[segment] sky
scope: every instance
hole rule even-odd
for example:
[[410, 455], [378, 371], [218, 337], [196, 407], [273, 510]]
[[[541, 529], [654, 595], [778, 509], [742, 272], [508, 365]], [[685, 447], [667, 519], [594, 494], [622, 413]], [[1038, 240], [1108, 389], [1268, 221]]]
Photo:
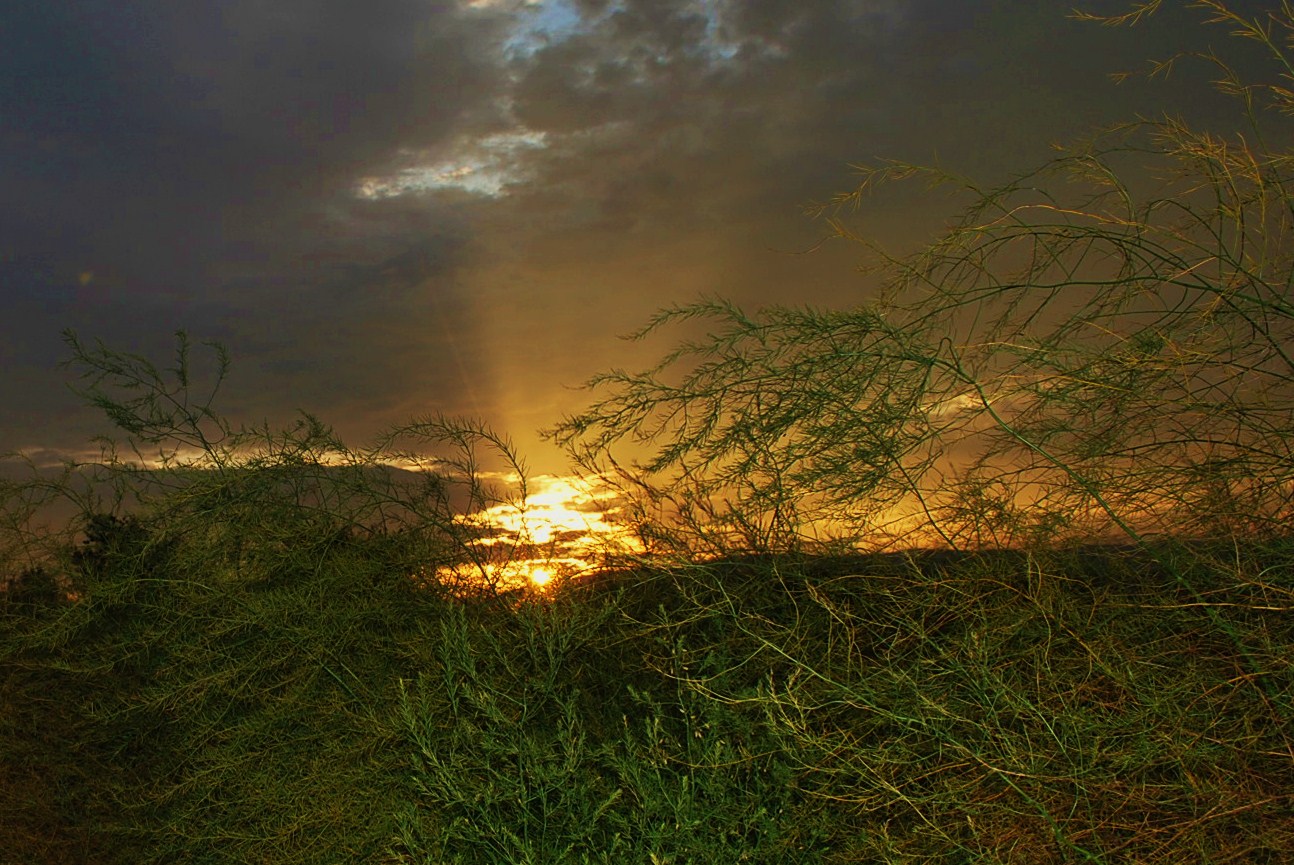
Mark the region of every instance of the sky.
[[[562, 471], [563, 458], [536, 433], [590, 400], [577, 386], [601, 369], [644, 365], [671, 344], [620, 340], [663, 306], [717, 295], [749, 307], [778, 303], [844, 306], [865, 302], [877, 285], [857, 270], [865, 255], [803, 211], [853, 184], [852, 164], [888, 158], [936, 164], [991, 184], [1046, 161], [1050, 143], [1078, 138], [1096, 126], [1164, 111], [1224, 112], [1188, 70], [1170, 79], [1113, 84], [1107, 76], [1175, 51], [1233, 41], [1181, 0], [1134, 28], [1105, 28], [1069, 19], [1070, 3], [1037, 0], [0, 0], [0, 433], [0, 452], [74, 456], [110, 427], [69, 390], [62, 330], [165, 361], [177, 329], [227, 346], [234, 365], [216, 408], [239, 422], [285, 424], [304, 408], [358, 446], [389, 425], [432, 412], [477, 417], [512, 436], [534, 471]], [[948, 198], [915, 187], [879, 195], [857, 216], [858, 228], [893, 249], [913, 248], [956, 214]], [[1074, 0], [1092, 12], [1124, 12], [1127, 0]]]

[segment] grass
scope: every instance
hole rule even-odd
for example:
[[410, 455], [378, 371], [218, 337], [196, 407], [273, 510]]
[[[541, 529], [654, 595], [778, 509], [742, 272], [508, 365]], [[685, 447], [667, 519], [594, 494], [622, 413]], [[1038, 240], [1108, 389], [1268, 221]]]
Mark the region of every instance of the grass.
[[[237, 427], [213, 408], [229, 360], [217, 345], [206, 367], [182, 333], [170, 367], [67, 335], [82, 394], [115, 425], [99, 460], [0, 485], [0, 863], [823, 863], [1282, 863], [1294, 860], [1294, 455], [1289, 154], [1263, 145], [1261, 107], [1292, 112], [1282, 37], [1294, 31], [1289, 8], [1250, 20], [1213, 1], [1197, 3], [1275, 62], [1274, 83], [1244, 84], [1211, 54], [1254, 128], [1246, 137], [1203, 135], [1170, 118], [1108, 132], [1002, 189], [981, 192], [949, 233], [912, 258], [882, 258], [892, 276], [886, 296], [850, 310], [745, 309], [713, 300], [662, 312], [643, 335], [702, 320], [709, 335], [679, 346], [648, 371], [600, 374], [589, 408], [552, 429], [577, 466], [618, 477], [644, 552], [542, 593], [515, 592], [490, 581], [510, 553], [470, 517], [525, 492], [491, 489], [486, 470], [525, 471], [508, 440], [477, 421], [419, 418], [354, 449], [309, 414], [287, 430]], [[821, 209], [840, 235], [869, 184], [932, 173], [898, 163], [863, 171], [861, 185]], [[1134, 185], [1119, 174], [1128, 159], [1151, 163]]]
[[381, 862], [1063, 862], [1282, 862], [1294, 851], [1294, 766], [1288, 711], [1294, 692], [1294, 541], [1176, 551], [1247, 649], [1244, 654], [1155, 558], [1142, 552], [1105, 547], [994, 555], [939, 552], [804, 559], [745, 557], [665, 570], [629, 571], [541, 596], [442, 600], [405, 590], [359, 546], [333, 549], [294, 582], [206, 584], [191, 574], [129, 599], [106, 588], [144, 575], [99, 573], [100, 589], [70, 607], [6, 612], [5, 631], [6, 845], [8, 861]]

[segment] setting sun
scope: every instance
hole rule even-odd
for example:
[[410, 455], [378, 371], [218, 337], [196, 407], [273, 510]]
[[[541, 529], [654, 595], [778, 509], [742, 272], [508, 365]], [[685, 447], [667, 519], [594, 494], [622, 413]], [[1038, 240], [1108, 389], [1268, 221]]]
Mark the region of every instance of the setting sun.
[[[525, 501], [500, 503], [461, 519], [483, 533], [471, 544], [481, 552], [481, 560], [471, 565], [472, 574], [461, 574], [472, 581], [482, 580], [502, 588], [548, 588], [556, 582], [596, 569], [611, 555], [642, 552], [641, 541], [615, 517], [621, 508], [620, 494], [597, 478], [543, 475], [528, 480]], [[519, 485], [519, 477], [507, 476], [499, 479], [509, 485]]]

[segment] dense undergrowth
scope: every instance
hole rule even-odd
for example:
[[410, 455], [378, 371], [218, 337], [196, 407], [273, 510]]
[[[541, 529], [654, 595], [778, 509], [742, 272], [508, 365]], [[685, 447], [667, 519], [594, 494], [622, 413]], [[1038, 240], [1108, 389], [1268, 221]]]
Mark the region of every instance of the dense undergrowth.
[[[183, 540], [160, 546], [140, 522], [100, 523], [77, 559], [78, 602], [49, 605], [10, 603], [4, 617], [4, 860], [14, 862], [973, 862], [1284, 862], [1294, 850], [1294, 764], [1288, 711], [1294, 690], [1294, 542], [1183, 547], [1153, 551], [1092, 547], [1045, 553], [914, 553], [793, 561], [751, 557], [678, 568], [614, 573], [543, 596], [450, 598], [415, 589], [362, 541], [303, 545], [293, 559], [242, 573], [184, 563]], [[1189, 570], [1209, 607], [1197, 603], [1159, 561], [1166, 556]], [[1209, 611], [1225, 616], [1230, 633], [1220, 633]]]
[[[646, 550], [543, 592], [512, 591], [493, 577], [511, 552], [470, 516], [526, 491], [492, 489], [485, 479], [525, 471], [507, 440], [478, 423], [435, 417], [412, 422], [354, 449], [309, 415], [289, 430], [237, 427], [212, 408], [226, 358], [205, 372], [182, 334], [172, 367], [68, 337], [83, 393], [117, 428], [99, 458], [0, 486], [0, 863], [1035, 863], [1281, 863], [1294, 860], [1294, 392], [1290, 156], [1256, 133], [1224, 139], [1164, 119], [1111, 132], [1002, 190], [978, 192], [960, 224], [918, 257], [891, 260], [891, 291], [869, 306], [836, 311], [769, 309], [753, 313], [716, 301], [665, 312], [651, 330], [702, 320], [710, 335], [682, 346], [651, 371], [601, 375], [594, 405], [552, 430], [581, 467], [622, 478], [627, 512]], [[1292, 113], [1284, 51], [1294, 14], [1245, 19], [1214, 2], [1196, 4], [1258, 45], [1278, 64], [1272, 85], [1245, 85], [1212, 57], [1256, 124], [1265, 105]], [[827, 208], [839, 233], [861, 190]], [[1162, 170], [1136, 174], [1138, 193], [1120, 178], [1129, 158]], [[919, 172], [890, 165], [864, 183]]]

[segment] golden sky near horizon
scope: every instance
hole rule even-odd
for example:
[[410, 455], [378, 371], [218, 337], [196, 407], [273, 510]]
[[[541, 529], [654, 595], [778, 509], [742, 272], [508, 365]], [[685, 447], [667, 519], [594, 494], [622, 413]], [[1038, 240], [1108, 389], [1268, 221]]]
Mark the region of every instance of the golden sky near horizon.
[[[497, 504], [467, 517], [465, 522], [489, 530], [489, 536], [481, 541], [483, 563], [479, 569], [462, 566], [464, 579], [495, 581], [501, 586], [528, 585], [541, 588], [558, 581], [590, 573], [613, 557], [642, 553], [642, 546], [630, 527], [620, 520], [623, 504], [617, 491], [598, 477], [540, 475], [527, 479], [527, 494], [524, 501]], [[516, 476], [504, 477], [504, 483], [517, 484]]]

